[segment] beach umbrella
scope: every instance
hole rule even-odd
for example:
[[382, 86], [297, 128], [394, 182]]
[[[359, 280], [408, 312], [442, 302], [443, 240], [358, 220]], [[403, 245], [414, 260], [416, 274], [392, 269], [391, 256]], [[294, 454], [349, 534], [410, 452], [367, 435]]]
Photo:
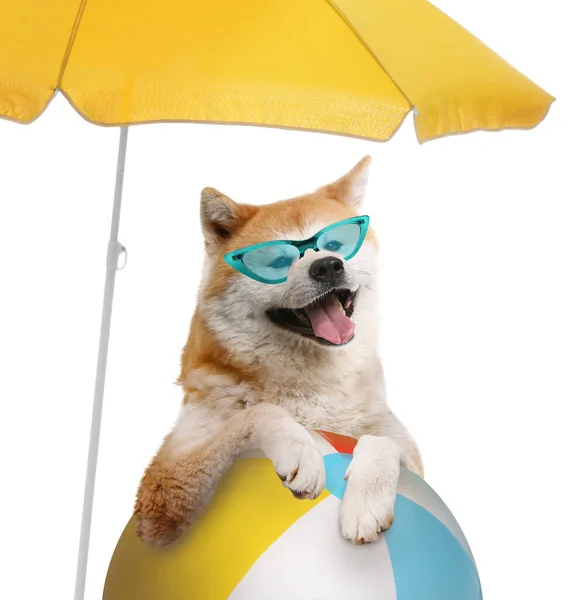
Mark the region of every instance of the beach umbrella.
[[23, 123], [35, 121], [56, 93], [62, 93], [85, 119], [103, 126], [121, 126], [111, 230], [106, 261], [107, 266], [75, 592], [76, 600], [83, 599], [115, 277], [124, 248], [118, 241], [122, 189], [129, 125], [157, 122], [192, 122], [256, 125], [319, 131], [383, 141], [390, 139], [410, 113], [420, 143], [443, 136], [480, 130], [529, 129], [539, 124], [555, 99], [426, 0], [212, 0], [58, 0], [20, 0], [3, 3], [0, 22], [0, 117]]

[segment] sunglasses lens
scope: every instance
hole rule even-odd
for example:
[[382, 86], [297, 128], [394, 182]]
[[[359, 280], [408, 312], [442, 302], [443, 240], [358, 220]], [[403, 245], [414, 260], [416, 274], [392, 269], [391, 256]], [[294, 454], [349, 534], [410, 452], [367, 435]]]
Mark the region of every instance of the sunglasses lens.
[[327, 231], [320, 236], [317, 243], [318, 249], [336, 253], [342, 256], [346, 259], [353, 255], [358, 248], [361, 235], [361, 229], [359, 225], [354, 223], [350, 223], [337, 226]]
[[271, 282], [281, 280], [287, 277], [288, 272], [293, 263], [299, 259], [300, 255], [299, 251], [296, 247], [289, 244], [273, 244], [254, 249], [248, 252], [243, 256], [242, 260], [245, 266], [251, 271], [263, 279]]

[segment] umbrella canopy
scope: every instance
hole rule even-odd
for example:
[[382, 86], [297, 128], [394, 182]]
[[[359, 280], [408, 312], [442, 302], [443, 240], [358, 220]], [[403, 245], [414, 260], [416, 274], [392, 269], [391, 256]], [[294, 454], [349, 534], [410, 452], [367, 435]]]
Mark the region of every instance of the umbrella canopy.
[[102, 126], [164, 121], [188, 121], [249, 124], [325, 131], [387, 141], [413, 109], [417, 136], [421, 142], [444, 135], [481, 129], [532, 128], [544, 118], [554, 99], [446, 15], [425, 0], [195, 0], [60, 0], [56, 3], [39, 0], [18, 0], [3, 7], [0, 29], [0, 115], [26, 124], [39, 116], [59, 89], [85, 118]]

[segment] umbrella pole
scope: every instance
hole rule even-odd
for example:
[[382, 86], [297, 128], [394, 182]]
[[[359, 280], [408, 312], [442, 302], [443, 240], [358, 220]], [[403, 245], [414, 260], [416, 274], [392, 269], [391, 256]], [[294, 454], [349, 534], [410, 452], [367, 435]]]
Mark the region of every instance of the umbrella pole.
[[118, 241], [118, 236], [128, 134], [128, 127], [122, 127], [120, 133], [114, 199], [110, 235], [106, 263], [106, 275], [99, 344], [90, 436], [81, 527], [78, 556], [74, 600], [84, 600], [91, 524], [102, 412], [111, 321], [114, 288], [119, 256], [127, 251]]

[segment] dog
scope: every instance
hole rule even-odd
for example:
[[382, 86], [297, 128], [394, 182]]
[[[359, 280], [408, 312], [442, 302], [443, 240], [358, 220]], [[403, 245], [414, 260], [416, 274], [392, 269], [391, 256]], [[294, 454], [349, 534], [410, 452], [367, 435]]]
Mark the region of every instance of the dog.
[[[371, 158], [367, 156], [342, 178], [307, 195], [263, 205], [239, 204], [211, 187], [201, 192], [201, 222], [205, 245], [205, 260], [199, 293], [186, 344], [182, 352], [179, 384], [183, 390], [183, 401], [176, 423], [145, 471], [138, 488], [134, 510], [138, 535], [146, 542], [159, 547], [173, 542], [201, 515], [222, 476], [241, 452], [258, 446], [271, 461], [282, 482], [299, 499], [316, 499], [325, 487], [325, 470], [322, 456], [308, 431], [317, 429], [345, 434], [358, 439], [346, 477], [347, 485], [339, 513], [341, 535], [355, 544], [374, 542], [392, 524], [397, 483], [401, 465], [423, 476], [422, 460], [415, 441], [387, 404], [383, 372], [378, 353], [377, 239], [373, 230], [359, 214], [367, 185]], [[360, 226], [366, 235], [353, 257], [343, 257], [343, 250], [352, 244]], [[345, 221], [351, 226], [338, 229], [329, 226]], [[295, 241], [277, 246], [279, 240]]]

